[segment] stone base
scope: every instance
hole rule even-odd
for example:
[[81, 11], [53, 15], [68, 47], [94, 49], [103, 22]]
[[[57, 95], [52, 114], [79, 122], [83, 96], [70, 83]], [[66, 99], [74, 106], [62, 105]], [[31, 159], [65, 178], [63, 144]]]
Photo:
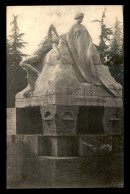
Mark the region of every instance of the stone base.
[[50, 105], [46, 106], [41, 106], [21, 108], [16, 108], [16, 133], [19, 134], [39, 134], [47, 136], [70, 136], [78, 134], [103, 134], [116, 135], [120, 135], [122, 131], [123, 124], [122, 120], [123, 114], [122, 108], [106, 107], [97, 106], [93, 107], [87, 106], [65, 106], [53, 105]]
[[[96, 187], [111, 187], [115, 185], [115, 187], [118, 187], [118, 184], [123, 185], [123, 156], [121, 155], [114, 155], [110, 157], [112, 158], [106, 157], [97, 157], [93, 156], [85, 157], [48, 157], [42, 156], [38, 157], [33, 163], [33, 158], [28, 158], [28, 162], [25, 163], [29, 165], [26, 169], [26, 177], [25, 182], [32, 184], [33, 182], [36, 188], [39, 186], [42, 188], [46, 187], [50, 188], [51, 187], [65, 187], [69, 188], [74, 187], [87, 187], [85, 188], [91, 187], [89, 188]], [[119, 162], [117, 166], [117, 160], [119, 159], [120, 161], [120, 165]], [[33, 166], [33, 170], [32, 172], [32, 168], [31, 163]]]
[[[20, 135], [14, 136], [13, 134], [12, 138], [8, 137], [8, 159], [8, 167], [12, 167], [7, 172], [8, 180], [8, 184], [16, 184], [17, 181], [19, 184], [23, 184], [23, 189], [28, 184], [30, 188], [59, 187], [96, 187], [105, 187], [105, 185], [111, 187], [114, 185], [117, 187], [119, 183], [123, 185], [123, 156], [121, 147], [123, 142], [121, 136], [95, 135], [84, 135], [68, 137], [52, 137], [37, 135]], [[17, 169], [18, 177], [16, 181], [16, 173], [15, 169]], [[9, 149], [12, 145], [13, 145], [13, 150]], [[46, 155], [50, 154], [50, 156]]]

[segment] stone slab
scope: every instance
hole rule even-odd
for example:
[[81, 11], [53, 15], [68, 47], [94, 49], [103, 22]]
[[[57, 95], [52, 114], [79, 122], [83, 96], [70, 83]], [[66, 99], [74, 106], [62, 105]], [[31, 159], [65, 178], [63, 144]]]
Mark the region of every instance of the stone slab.
[[57, 94], [50, 94], [41, 97], [23, 98], [16, 98], [15, 106], [18, 108], [26, 107], [31, 106], [37, 106], [54, 105], [65, 105], [69, 106], [71, 105], [75, 106], [76, 105], [81, 106], [79, 105], [91, 106], [95, 106], [112, 107], [123, 107], [123, 105], [122, 98], [107, 97], [95, 96], [81, 96], [75, 95]]

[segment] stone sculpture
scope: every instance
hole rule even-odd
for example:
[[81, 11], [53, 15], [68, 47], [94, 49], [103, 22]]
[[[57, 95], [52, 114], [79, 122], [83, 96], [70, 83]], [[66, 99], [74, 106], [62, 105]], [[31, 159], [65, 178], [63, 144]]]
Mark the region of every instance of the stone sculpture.
[[[56, 72], [60, 70], [61, 64], [70, 64], [73, 68], [77, 79], [81, 84], [88, 83], [92, 84], [96, 86], [104, 86], [110, 93], [116, 97], [122, 97], [122, 89], [121, 85], [114, 80], [110, 73], [108, 68], [101, 63], [99, 54], [96, 49], [93, 43], [90, 35], [85, 26], [84, 27], [81, 23], [85, 14], [81, 13], [75, 16], [76, 23], [72, 26], [68, 33], [63, 35], [59, 36], [55, 27], [51, 25], [48, 31], [48, 36], [46, 37], [38, 51], [31, 57], [27, 59], [20, 64], [22, 67], [27, 69], [28, 79], [28, 85], [26, 89], [22, 93], [24, 97], [30, 97], [30, 94], [35, 94], [40, 91], [43, 96], [46, 92], [45, 91], [45, 87], [48, 87], [48, 84]], [[56, 36], [52, 36], [52, 32], [53, 30]], [[63, 69], [67, 67], [62, 67]]]
[[[87, 184], [89, 180], [99, 168], [98, 166], [101, 165], [101, 169], [106, 167], [106, 161], [103, 166], [104, 156], [111, 154], [115, 155], [113, 150], [119, 150], [119, 144], [118, 139], [122, 139], [122, 87], [112, 77], [107, 67], [101, 64], [100, 57], [85, 26], [81, 25], [84, 15], [81, 13], [75, 16], [76, 24], [73, 25], [68, 33], [59, 36], [54, 26], [50, 25], [48, 36], [42, 44], [40, 51], [40, 58], [38, 54], [22, 62], [21, 66], [27, 69], [28, 77], [28, 86], [21, 92], [16, 95], [16, 128], [17, 138], [24, 138], [28, 147], [32, 150], [33, 156], [27, 155], [27, 162], [24, 164], [29, 166], [28, 170], [24, 171], [25, 175], [39, 183], [41, 180], [41, 185], [46, 182], [52, 185], [67, 184], [85, 182]], [[56, 35], [55, 39], [52, 35], [53, 30]], [[122, 170], [118, 165], [118, 172]], [[34, 173], [30, 175], [33, 167]], [[29, 165], [32, 161], [33, 165]], [[115, 156], [116, 160], [119, 157]], [[36, 161], [34, 159], [35, 155]]]

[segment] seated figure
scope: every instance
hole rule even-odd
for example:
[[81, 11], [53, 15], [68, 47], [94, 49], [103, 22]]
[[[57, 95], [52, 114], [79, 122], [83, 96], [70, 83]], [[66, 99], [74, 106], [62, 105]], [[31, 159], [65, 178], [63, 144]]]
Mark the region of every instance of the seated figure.
[[[21, 67], [26, 69], [27, 73], [28, 83], [28, 90], [24, 92], [23, 96], [26, 97], [30, 97], [30, 94], [34, 91], [35, 87], [35, 83], [43, 67], [43, 63], [42, 62], [44, 59], [47, 53], [53, 48], [52, 44], [55, 43], [55, 45], [57, 45], [59, 40], [57, 31], [56, 30], [53, 24], [49, 26], [48, 34], [44, 41], [39, 45], [39, 49], [30, 57], [21, 62], [20, 65]], [[53, 30], [56, 36], [57, 37], [53, 38], [52, 33]], [[56, 47], [57, 49], [57, 46]]]

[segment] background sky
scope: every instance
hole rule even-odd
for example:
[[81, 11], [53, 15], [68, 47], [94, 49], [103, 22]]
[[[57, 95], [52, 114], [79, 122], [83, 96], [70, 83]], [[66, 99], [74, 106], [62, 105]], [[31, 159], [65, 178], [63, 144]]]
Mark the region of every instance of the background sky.
[[26, 54], [32, 54], [37, 48], [37, 46], [40, 42], [47, 34], [48, 29], [50, 25], [50, 24], [54, 24], [59, 34], [64, 33], [66, 33], [75, 22], [74, 17], [75, 16], [77, 12], [83, 12], [84, 14], [84, 18], [82, 24], [85, 25], [89, 32], [93, 40], [93, 43], [97, 44], [99, 43], [100, 27], [99, 23], [92, 23], [91, 21], [96, 19], [101, 20], [103, 10], [106, 6], [106, 14], [105, 23], [107, 27], [111, 27], [114, 25], [116, 17], [118, 18], [118, 19], [121, 23], [123, 26], [123, 9], [121, 5], [100, 5], [102, 6], [96, 5], [73, 6], [75, 5], [72, 6], [7, 6], [7, 12], [6, 10], [7, 16], [7, 20], [6, 22], [7, 28], [6, 36], [10, 35], [12, 26], [10, 24], [13, 18], [12, 15], [18, 15], [18, 24], [20, 31], [20, 33], [25, 33], [26, 35], [22, 37], [24, 41], [28, 42], [28, 44], [25, 49], [24, 47], [21, 51], [25, 53]]

